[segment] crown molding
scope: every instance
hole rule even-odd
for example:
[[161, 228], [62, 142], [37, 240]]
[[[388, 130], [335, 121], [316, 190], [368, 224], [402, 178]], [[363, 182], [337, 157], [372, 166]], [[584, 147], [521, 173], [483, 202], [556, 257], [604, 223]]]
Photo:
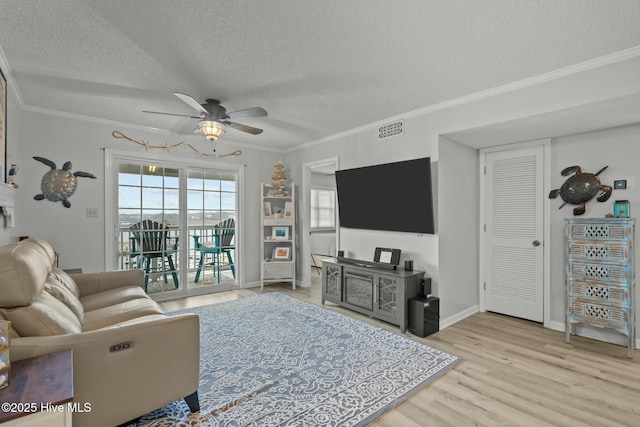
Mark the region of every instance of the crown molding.
[[631, 48], [562, 68], [494, 88], [474, 93], [390, 117], [320, 139], [308, 142], [284, 151], [290, 152], [307, 148], [378, 127], [386, 123], [429, 114], [457, 106], [523, 89], [608, 65], [635, 58], [640, 56], [640, 45]]

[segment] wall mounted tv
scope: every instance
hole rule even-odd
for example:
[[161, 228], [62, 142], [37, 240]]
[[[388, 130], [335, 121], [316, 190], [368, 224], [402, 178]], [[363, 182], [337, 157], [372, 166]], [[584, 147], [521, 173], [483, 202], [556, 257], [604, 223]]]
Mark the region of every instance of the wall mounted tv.
[[348, 228], [395, 231], [434, 234], [434, 223], [430, 157], [418, 159], [336, 171], [336, 180], [340, 226]]

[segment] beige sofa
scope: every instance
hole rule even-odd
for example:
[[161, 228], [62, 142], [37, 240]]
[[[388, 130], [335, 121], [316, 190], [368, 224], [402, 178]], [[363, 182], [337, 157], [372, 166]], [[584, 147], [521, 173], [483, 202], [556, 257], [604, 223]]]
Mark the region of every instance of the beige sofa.
[[54, 266], [54, 249], [45, 240], [29, 239], [21, 242], [0, 247], [0, 317], [11, 321], [14, 334], [11, 343], [12, 361], [68, 349], [73, 349], [74, 402], [91, 404], [91, 411], [73, 414], [73, 426], [115, 426], [138, 417], [172, 402], [184, 398], [192, 412], [199, 411], [197, 391], [199, 372], [199, 318], [193, 314], [167, 316], [156, 302], [147, 296], [143, 290], [143, 271], [135, 270], [76, 275], [71, 276]]

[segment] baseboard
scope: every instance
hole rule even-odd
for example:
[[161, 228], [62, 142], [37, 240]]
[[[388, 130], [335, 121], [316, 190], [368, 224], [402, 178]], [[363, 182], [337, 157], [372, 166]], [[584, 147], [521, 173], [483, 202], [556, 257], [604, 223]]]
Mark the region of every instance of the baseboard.
[[464, 310], [446, 318], [440, 320], [440, 330], [444, 329], [480, 311], [478, 305], [474, 305]]

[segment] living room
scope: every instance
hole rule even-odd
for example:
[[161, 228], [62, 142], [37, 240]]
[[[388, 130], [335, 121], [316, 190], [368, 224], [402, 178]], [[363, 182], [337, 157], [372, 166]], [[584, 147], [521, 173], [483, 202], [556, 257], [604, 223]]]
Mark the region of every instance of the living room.
[[[440, 298], [440, 324], [442, 330], [480, 311], [486, 310], [482, 276], [484, 249], [482, 229], [484, 187], [481, 170], [485, 154], [499, 146], [536, 141], [544, 147], [544, 193], [561, 186], [566, 178], [559, 174], [566, 167], [575, 165], [592, 174], [608, 165], [600, 177], [603, 183], [612, 186], [614, 180], [626, 179], [629, 185], [626, 190], [614, 190], [608, 203], [588, 202], [585, 217], [600, 217], [613, 212], [613, 200], [624, 199], [630, 201], [632, 215], [640, 199], [636, 176], [637, 138], [640, 131], [640, 51], [637, 33], [629, 33], [626, 45], [576, 60], [572, 65], [549, 69], [484, 90], [466, 93], [432, 104], [421, 104], [348, 129], [286, 147], [272, 147], [236, 142], [231, 130], [216, 142], [216, 151], [224, 154], [239, 150], [243, 153], [210, 161], [242, 169], [240, 188], [242, 203], [238, 288], [254, 288], [260, 285], [260, 183], [269, 181], [275, 164], [281, 160], [287, 167], [288, 178], [302, 191], [307, 163], [337, 158], [339, 169], [343, 169], [427, 157], [432, 161], [436, 232], [432, 235], [340, 229], [338, 249], [345, 250], [349, 257], [371, 260], [375, 246], [402, 248], [403, 258], [413, 260], [415, 270], [424, 270], [432, 280], [433, 293]], [[109, 152], [125, 152], [166, 163], [177, 159], [202, 163], [203, 157], [186, 149], [149, 150], [113, 136], [114, 131], [160, 146], [185, 140], [201, 144], [198, 136], [115, 121], [107, 117], [85, 117], [32, 105], [20, 91], [20, 80], [5, 72], [8, 81], [6, 141], [7, 164], [18, 164], [14, 228], [0, 229], [0, 244], [16, 242], [21, 235], [44, 238], [54, 246], [62, 269], [80, 268], [89, 273], [112, 269], [108, 250], [114, 194], [107, 194], [107, 181], [112, 179], [106, 160]], [[574, 206], [559, 208], [561, 201], [544, 199], [545, 266], [542, 323], [548, 330], [565, 330], [565, 282], [563, 222]], [[65, 161], [73, 162], [73, 171], [88, 171], [99, 178], [80, 180], [67, 210], [59, 203], [34, 200], [47, 168], [33, 159], [34, 155], [54, 160], [60, 168]], [[402, 120], [405, 134], [386, 140], [378, 140], [378, 126]], [[309, 255], [302, 250], [297, 266], [299, 287], [310, 287]], [[624, 344], [624, 337], [615, 332], [587, 328], [581, 333], [608, 342]], [[15, 70], [10, 54], [0, 55], [0, 70]], [[87, 217], [87, 208], [98, 208], [98, 217]], [[300, 248], [304, 247], [306, 236], [300, 227]], [[381, 201], [380, 207], [393, 213], [393, 207]], [[298, 209], [303, 212], [304, 195], [299, 196]], [[64, 76], [59, 76], [60, 87], [64, 87]], [[169, 94], [178, 88], [163, 88]]]

